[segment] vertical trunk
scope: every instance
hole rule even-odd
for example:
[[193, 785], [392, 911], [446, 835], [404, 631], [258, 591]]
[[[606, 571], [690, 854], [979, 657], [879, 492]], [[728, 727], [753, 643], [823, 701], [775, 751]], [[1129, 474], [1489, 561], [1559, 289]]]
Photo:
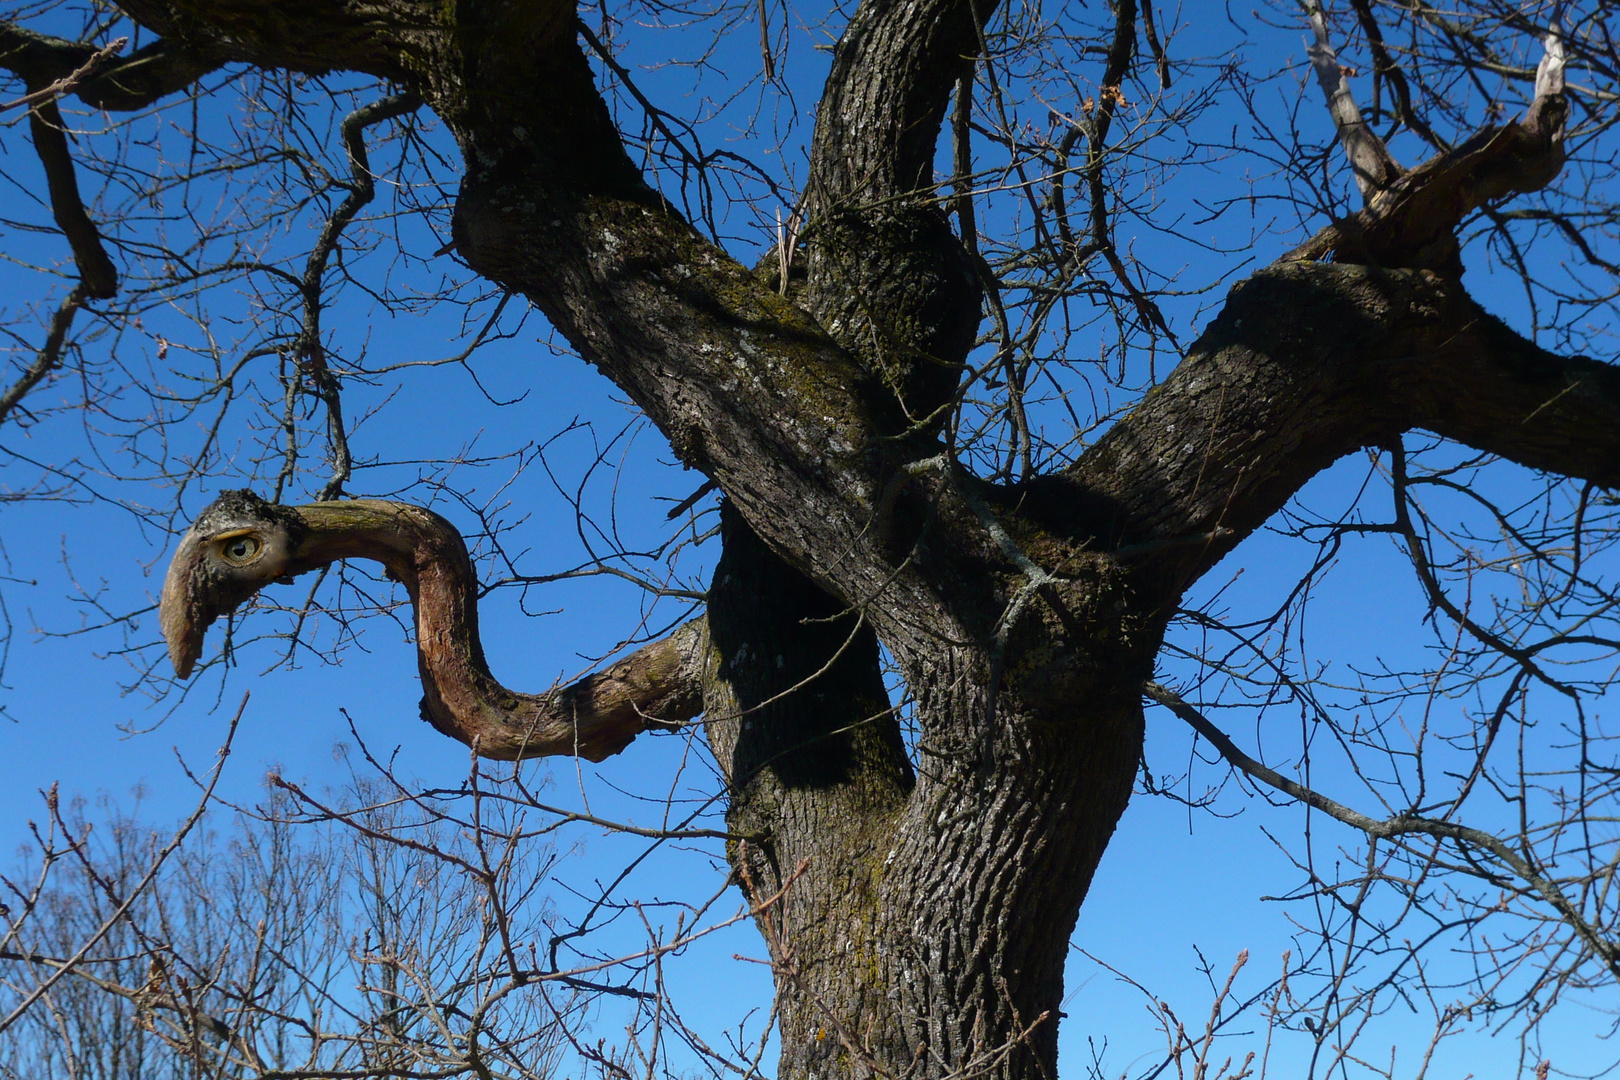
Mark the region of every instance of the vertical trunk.
[[770, 553], [728, 507], [724, 514], [724, 552], [710, 592], [709, 620], [714, 649], [707, 703], [711, 742], [731, 784], [730, 828], [760, 839], [734, 845], [729, 855], [746, 888], [760, 900], [787, 886], [784, 898], [758, 918], [776, 973], [782, 1077], [970, 1075], [1051, 1080], [1056, 1074], [1056, 1036], [1067, 942], [1091, 876], [1127, 800], [1141, 748], [1141, 709], [1135, 691], [1102, 694], [1062, 724], [991, 711], [987, 669], [977, 653], [940, 646], [911, 674], [923, 730], [915, 779], [883, 688], [876, 641], [856, 617]]
[[931, 672], [917, 691], [926, 729], [953, 732], [951, 740], [918, 745], [920, 782], [890, 847], [881, 897], [889, 965], [886, 974], [902, 1039], [889, 1060], [919, 1076], [954, 1074], [1055, 1079], [1057, 1032], [1067, 945], [1089, 883], [1128, 799], [1141, 750], [1142, 720], [1139, 696], [1128, 689], [1095, 698], [1060, 725], [993, 711], [978, 662], [954, 656]]
[[837, 1027], [885, 1014], [871, 946], [881, 938], [879, 897], [883, 856], [915, 781], [884, 686], [875, 636], [856, 616], [774, 556], [727, 503], [722, 511], [724, 549], [710, 591], [708, 611], [713, 665], [705, 702], [710, 742], [731, 786], [728, 824], [733, 832], [760, 837], [752, 843], [733, 843], [729, 855], [746, 891], [761, 900], [788, 886], [783, 899], [758, 917], [776, 975], [782, 1077], [816, 1076], [838, 1045]]

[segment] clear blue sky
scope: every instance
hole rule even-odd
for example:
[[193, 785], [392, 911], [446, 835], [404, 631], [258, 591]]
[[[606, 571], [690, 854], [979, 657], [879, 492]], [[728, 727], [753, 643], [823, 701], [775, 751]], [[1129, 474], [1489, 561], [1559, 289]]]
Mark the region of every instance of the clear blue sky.
[[[157, 657], [155, 612], [140, 617], [127, 642], [119, 629], [67, 632], [102, 621], [87, 595], [119, 614], [153, 603], [172, 541], [107, 499], [159, 505], [163, 490], [124, 479], [145, 469], [84, 427], [99, 420], [68, 413], [31, 428], [0, 431], [0, 446], [40, 462], [103, 452], [77, 502], [17, 500], [3, 504], [4, 600], [12, 626], [0, 736], [0, 833], [10, 854], [42, 811], [38, 791], [54, 781], [73, 794], [109, 793], [127, 805], [139, 790], [147, 821], [160, 825], [186, 812], [195, 796], [175, 757], [204, 768], [245, 690], [253, 693], [221, 789], [227, 799], [253, 802], [268, 768], [317, 788], [345, 776], [334, 748], [350, 741], [344, 710], [373, 749], [397, 754], [401, 773], [452, 786], [466, 773], [464, 752], [419, 721], [413, 649], [399, 625], [375, 618], [334, 667], [305, 654], [289, 668], [272, 640], [244, 647], [228, 674], [217, 668], [158, 700], [121, 690]], [[1210, 998], [1196, 971], [1199, 949], [1222, 976], [1242, 948], [1252, 955], [1239, 990], [1268, 983], [1290, 945], [1290, 908], [1260, 899], [1295, 884], [1285, 854], [1265, 833], [1293, 843], [1301, 815], [1267, 807], [1229, 786], [1214, 815], [1140, 795], [1127, 813], [1083, 910], [1074, 945], [1146, 983], [1197, 1026]], [[474, 442], [477, 453], [506, 454], [581, 421], [591, 424], [551, 444], [547, 459], [564, 488], [578, 482], [593, 458], [592, 437], [606, 442], [636, 418], [618, 393], [578, 360], [549, 351], [543, 321], [532, 315], [514, 339], [485, 346], [470, 365], [424, 369], [374, 387], [350, 384], [345, 404], [352, 418], [381, 407], [354, 435], [357, 455], [389, 464], [356, 473], [352, 494], [390, 494]], [[532, 590], [523, 613], [515, 590], [496, 592], [481, 611], [492, 670], [515, 689], [538, 690], [587, 668], [641, 617], [643, 599], [630, 584], [593, 578]], [[1311, 626], [1314, 655], [1341, 666], [1408, 657], [1425, 644], [1422, 601], [1407, 564], [1385, 536], [1352, 541], [1315, 599]], [[495, 497], [519, 523], [508, 541], [530, 574], [567, 569], [584, 558], [569, 505], [537, 463], [515, 475], [512, 459], [450, 472], [447, 482], [476, 502]], [[1090, 1041], [1108, 1040], [1107, 1071], [1114, 1076], [1160, 1045], [1137, 993], [1074, 952], [1062, 1052], [1066, 1076], [1082, 1077]], [[555, 799], [609, 817], [651, 823], [683, 755], [680, 738], [644, 738], [600, 766], [551, 763]], [[613, 506], [630, 541], [663, 535], [663, 511], [702, 481], [673, 465], [660, 435], [645, 426], [586, 491], [597, 512]], [[453, 355], [466, 339], [459, 311], [446, 307], [391, 317], [353, 288], [327, 314], [328, 329], [349, 355], [417, 361]], [[691, 1018], [715, 1030], [769, 1001], [765, 969], [730, 957], [765, 953], [750, 927], [708, 941], [670, 969]], [[1251, 538], [1204, 582], [1211, 591], [1240, 576], [1228, 596], [1237, 612], [1265, 611], [1291, 587], [1310, 552], [1272, 535]], [[696, 897], [713, 890], [723, 873], [716, 852], [686, 849], [655, 858], [626, 891]], [[1442, 1046], [1431, 1077], [1508, 1075], [1518, 1049], [1477, 1025]], [[1603, 1060], [1611, 1002], [1555, 1018], [1549, 1048], [1561, 1070]], [[1185, 263], [1188, 283], [1213, 282], [1285, 250], [1280, 236], [1251, 255], [1205, 254], [1149, 233], [1129, 238], [1145, 256], [1156, 246]], [[616, 869], [636, 843], [581, 827], [557, 878], [579, 889]], [[1350, 458], [1312, 484], [1298, 502], [1330, 518], [1352, 502], [1369, 469], [1366, 460]], [[1164, 774], [1186, 771], [1190, 744], [1181, 721], [1151, 708], [1149, 765]], [[1426, 1043], [1431, 1018], [1393, 1011], [1368, 1045], [1402, 1043], [1395, 1073], [1409, 1076]], [[1219, 183], [1235, 193], [1242, 177], [1196, 168], [1164, 185], [1162, 195], [1174, 199]], [[39, 295], [36, 275], [14, 262], [0, 264], [0, 291], [9, 307]], [[814, 102], [826, 54], [804, 52], [792, 74], [799, 108]], [[55, 259], [56, 237], [5, 232], [3, 248], [16, 259]], [[22, 177], [34, 167], [22, 128], [0, 128], [7, 169]], [[757, 39], [747, 25], [722, 50], [718, 67], [757, 65]], [[1272, 68], [1302, 54], [1301, 32], [1267, 37]], [[1185, 341], [1192, 339], [1198, 307], [1218, 300], [1220, 289], [1173, 312]], [[290, 251], [313, 236], [311, 220], [292, 221], [275, 243]], [[682, 562], [682, 574], [701, 581], [716, 554], [712, 543]], [[1235, 737], [1254, 746], [1255, 713], [1223, 715]], [[12, 457], [0, 482], [15, 491], [34, 473]], [[1477, 296], [1515, 305], [1482, 274], [1471, 280]], [[427, 259], [432, 241], [420, 228], [405, 236], [417, 258]], [[647, 72], [652, 88], [680, 86], [683, 71]], [[770, 241], [738, 214], [727, 225], [762, 246]], [[435, 508], [470, 531], [472, 515], [447, 500]], [[1312, 85], [1301, 123], [1326, 126]], [[1286, 78], [1267, 87], [1271, 108], [1287, 109]], [[1223, 778], [1218, 769], [1194, 769], [1193, 793]], [[447, 256], [407, 274], [459, 273]], [[230, 432], [245, 445], [256, 417], [243, 415]], [[188, 494], [187, 510], [199, 510], [218, 488]], [[1274, 1052], [1304, 1055], [1307, 1040], [1297, 1036]], [[128, 356], [151, 356], [151, 344], [120, 343]], [[262, 614], [248, 619], [249, 631], [280, 627]], [[232, 122], [224, 106], [204, 123]], [[699, 789], [708, 777], [696, 769], [686, 782]], [[1187, 670], [1167, 661], [1166, 679]], [[305, 582], [280, 591], [302, 597]]]

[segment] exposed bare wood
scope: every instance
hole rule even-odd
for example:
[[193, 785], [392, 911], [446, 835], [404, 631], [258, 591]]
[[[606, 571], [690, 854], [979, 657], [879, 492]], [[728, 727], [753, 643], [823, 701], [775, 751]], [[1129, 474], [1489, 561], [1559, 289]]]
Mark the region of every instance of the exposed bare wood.
[[701, 676], [707, 655], [707, 624], [699, 618], [590, 677], [539, 695], [506, 690], [489, 672], [478, 633], [476, 579], [462, 537], [448, 521], [429, 510], [401, 503], [361, 500], [283, 507], [268, 504], [246, 492], [228, 492], [203, 512], [181, 540], [164, 583], [160, 619], [177, 675], [187, 678], [201, 653], [204, 632], [217, 617], [232, 611], [263, 587], [350, 557], [378, 561], [407, 588], [415, 612], [418, 664], [424, 689], [423, 718], [440, 731], [471, 746], [483, 757], [508, 760], [561, 754], [601, 760], [620, 751], [649, 726], [670, 726], [693, 718], [702, 706]]
[[1321, 6], [1316, 0], [1303, 0], [1315, 41], [1308, 49], [1313, 68], [1349, 161], [1358, 187], [1367, 201], [1393, 183], [1404, 172], [1390, 154], [1382, 139], [1372, 130], [1363, 117], [1350, 89], [1347, 70], [1340, 63], [1333, 47]]
[[1286, 257], [1300, 259], [1334, 258], [1339, 261], [1390, 267], [1428, 268], [1456, 277], [1462, 273], [1455, 233], [1462, 221], [1476, 209], [1512, 194], [1534, 192], [1550, 184], [1564, 166], [1564, 127], [1569, 107], [1565, 94], [1562, 31], [1555, 24], [1544, 39], [1545, 53], [1538, 71], [1535, 95], [1523, 118], [1500, 127], [1486, 127], [1450, 151], [1443, 152], [1369, 194], [1367, 206], [1352, 217], [1333, 223]]

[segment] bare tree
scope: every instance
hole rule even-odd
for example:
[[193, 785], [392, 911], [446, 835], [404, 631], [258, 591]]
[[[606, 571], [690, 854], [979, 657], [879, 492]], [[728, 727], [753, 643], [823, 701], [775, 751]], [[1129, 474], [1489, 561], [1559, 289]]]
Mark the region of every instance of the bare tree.
[[[702, 723], [725, 805], [731, 871], [771, 951], [781, 1075], [1054, 1077], [1066, 947], [1094, 873], [1137, 782], [1175, 792], [1142, 758], [1146, 700], [1186, 723], [1220, 771], [1267, 798], [1301, 806], [1296, 894], [1309, 944], [1285, 961], [1283, 979], [1245, 1000], [1313, 1044], [1311, 1075], [1378, 1071], [1356, 1041], [1391, 1000], [1427, 997], [1437, 1040], [1475, 1013], [1521, 1032], [1521, 1070], [1546, 1072], [1535, 1024], [1560, 997], [1614, 989], [1620, 960], [1609, 836], [1618, 767], [1595, 705], [1614, 680], [1620, 374], [1590, 355], [1612, 341], [1619, 57], [1601, 4], [1561, 11], [1471, 1], [1351, 0], [1344, 10], [1290, 2], [1247, 16], [1077, 5], [867, 1], [817, 14], [807, 31], [768, 4], [559, 6], [124, 2], [68, 34], [64, 11], [26, 12], [3, 30], [71, 280], [15, 325], [17, 375], [0, 419], [15, 427], [72, 374], [79, 387], [59, 407], [98, 419], [87, 443], [134, 451], [141, 478], [180, 492], [143, 520], [167, 527], [204, 476], [259, 481], [203, 507], [179, 543], [160, 620], [179, 676], [206, 658], [204, 630], [276, 579], [372, 560], [412, 604], [426, 717], [438, 729], [496, 760], [560, 754], [602, 761], [645, 731]], [[485, 663], [476, 620], [487, 558], [500, 584], [536, 589], [559, 575], [521, 572], [500, 499], [458, 488], [457, 469], [489, 462], [472, 447], [444, 461], [422, 461], [416, 502], [477, 520], [470, 550], [447, 517], [357, 480], [354, 419], [343, 403], [407, 364], [462, 363], [528, 303], [705, 477], [668, 537], [634, 546], [580, 510], [591, 565], [701, 606], [627, 631], [628, 654], [581, 681], [535, 693], [507, 689]], [[1347, 545], [1394, 542], [1434, 646], [1417, 656], [1335, 664], [1317, 657], [1305, 632], [1311, 606]], [[388, 309], [463, 304], [469, 350], [451, 357], [370, 359], [336, 346], [321, 314], [347, 288]], [[1279, 599], [1213, 585], [1220, 562], [1252, 536], [1310, 553], [1298, 583]], [[180, 125], [189, 157], [150, 150], [167, 120], [102, 120], [180, 96], [194, 111], [234, 95], [230, 140]], [[1189, 1037], [1167, 1004], [1162, 1068], [1231, 1075], [1211, 1049], [1235, 998], [1212, 970], [1214, 1007], [1204, 1038]], [[323, 603], [391, 611], [397, 601], [343, 569], [339, 595], [311, 590], [271, 633], [307, 642], [306, 617]], [[757, 76], [684, 99], [671, 81], [670, 54], [706, 88], [736, 67], [739, 23], [757, 21]], [[1343, 506], [1314, 512], [1296, 498], [1321, 472], [1365, 458], [1365, 477]], [[95, 490], [97, 460], [31, 461], [33, 491]], [[658, 569], [716, 531], [722, 548], [706, 590]], [[822, 65], [813, 130], [801, 133], [789, 60]], [[70, 146], [59, 97], [94, 109]], [[88, 209], [74, 170], [100, 170], [104, 192]], [[299, 246], [278, 227], [310, 214], [320, 229]], [[238, 210], [197, 214], [197, 199], [229, 191]], [[1457, 945], [1472, 954], [1460, 975], [1432, 951]], [[629, 1075], [614, 1056], [576, 1047], [607, 1073]]]
[[5, 882], [12, 892], [5, 944], [4, 1039], [0, 1076], [395, 1077], [399, 1075], [549, 1077], [579, 1020], [580, 995], [558, 979], [527, 978], [512, 951], [512, 939], [531, 936], [548, 923], [544, 840], [523, 844], [522, 814], [507, 804], [482, 807], [481, 830], [458, 837], [445, 803], [400, 798], [370, 781], [319, 799], [283, 782], [263, 807], [230, 815], [228, 834], [208, 829], [221, 815], [201, 816], [202, 830], [153, 874], [153, 851], [174, 845], [109, 804], [92, 817], [82, 803], [50, 807], [51, 828], [22, 878]]

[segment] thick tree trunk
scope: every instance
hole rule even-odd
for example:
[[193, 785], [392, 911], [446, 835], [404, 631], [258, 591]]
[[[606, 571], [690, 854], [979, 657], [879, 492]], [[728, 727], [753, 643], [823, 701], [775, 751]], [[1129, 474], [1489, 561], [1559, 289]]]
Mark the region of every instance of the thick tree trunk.
[[817, 1075], [832, 1056], [890, 1017], [873, 947], [883, 939], [881, 891], [884, 856], [916, 782], [884, 686], [875, 636], [859, 619], [771, 553], [728, 504], [722, 508], [724, 550], [710, 590], [709, 616], [713, 658], [705, 702], [710, 742], [730, 784], [728, 822], [731, 831], [756, 838], [731, 844], [729, 855], [740, 882], [756, 903], [786, 888], [782, 899], [757, 917], [776, 974], [783, 1077]]
[[758, 916], [776, 976], [782, 1077], [975, 1075], [1037, 1079], [1056, 1076], [1056, 1037], [1066, 946], [1089, 882], [1128, 799], [1142, 744], [1140, 695], [1128, 679], [1102, 690], [1071, 716], [1034, 720], [1004, 711], [1009, 696], [991, 693], [992, 671], [976, 650], [920, 642], [912, 678], [920, 727], [932, 733], [917, 744], [915, 777], [884, 690], [875, 639], [855, 616], [773, 555], [728, 506], [724, 513], [724, 553], [711, 587], [709, 613], [713, 654], [707, 705], [710, 741], [731, 782], [730, 828], [754, 839], [733, 844], [731, 861], [746, 891], [759, 901], [786, 889], [782, 900]]
[[940, 664], [936, 682], [924, 688], [922, 707], [933, 713], [930, 727], [962, 734], [953, 746], [921, 744], [919, 788], [884, 857], [880, 953], [884, 985], [899, 1025], [883, 1055], [886, 1063], [924, 1077], [961, 1073], [1011, 1077], [1056, 1077], [1056, 1044], [1067, 944], [1090, 881], [1129, 796], [1141, 749], [1141, 708], [1133, 692], [1106, 695], [1060, 725], [1000, 714], [994, 727], [985, 722], [993, 704], [968, 662]]
[[[728, 776], [733, 867], [756, 900], [782, 893], [759, 917], [777, 977], [782, 1076], [1054, 1077], [1065, 946], [1091, 878], [1126, 802], [1142, 748], [1141, 687], [1180, 593], [1334, 459], [1419, 425], [1522, 462], [1612, 486], [1620, 481], [1620, 376], [1610, 364], [1549, 355], [1484, 315], [1456, 282], [1448, 243], [1461, 214], [1493, 197], [1543, 183], [1560, 160], [1561, 96], [1540, 86], [1532, 119], [1406, 173], [1354, 220], [1239, 285], [1175, 372], [1062, 472], [1000, 488], [966, 476], [937, 430], [979, 323], [982, 266], [958, 245], [933, 201], [933, 155], [947, 92], [977, 48], [991, 0], [863, 0], [837, 50], [820, 110], [805, 200], [803, 283], [786, 296], [709, 243], [649, 186], [626, 152], [576, 37], [572, 5], [124, 0], [131, 14], [180, 42], [194, 67], [220, 58], [312, 71], [361, 69], [410, 87], [448, 123], [467, 160], [453, 228], [457, 252], [474, 270], [524, 295], [659, 426], [678, 456], [725, 492], [724, 551], [709, 598], [705, 708], [714, 752]], [[914, 697], [914, 762], [883, 686], [879, 634]], [[1132, 54], [1132, 6], [1121, 4], [1110, 86]], [[1352, 266], [1312, 262], [1332, 250]], [[691, 664], [658, 666], [685, 680]]]

